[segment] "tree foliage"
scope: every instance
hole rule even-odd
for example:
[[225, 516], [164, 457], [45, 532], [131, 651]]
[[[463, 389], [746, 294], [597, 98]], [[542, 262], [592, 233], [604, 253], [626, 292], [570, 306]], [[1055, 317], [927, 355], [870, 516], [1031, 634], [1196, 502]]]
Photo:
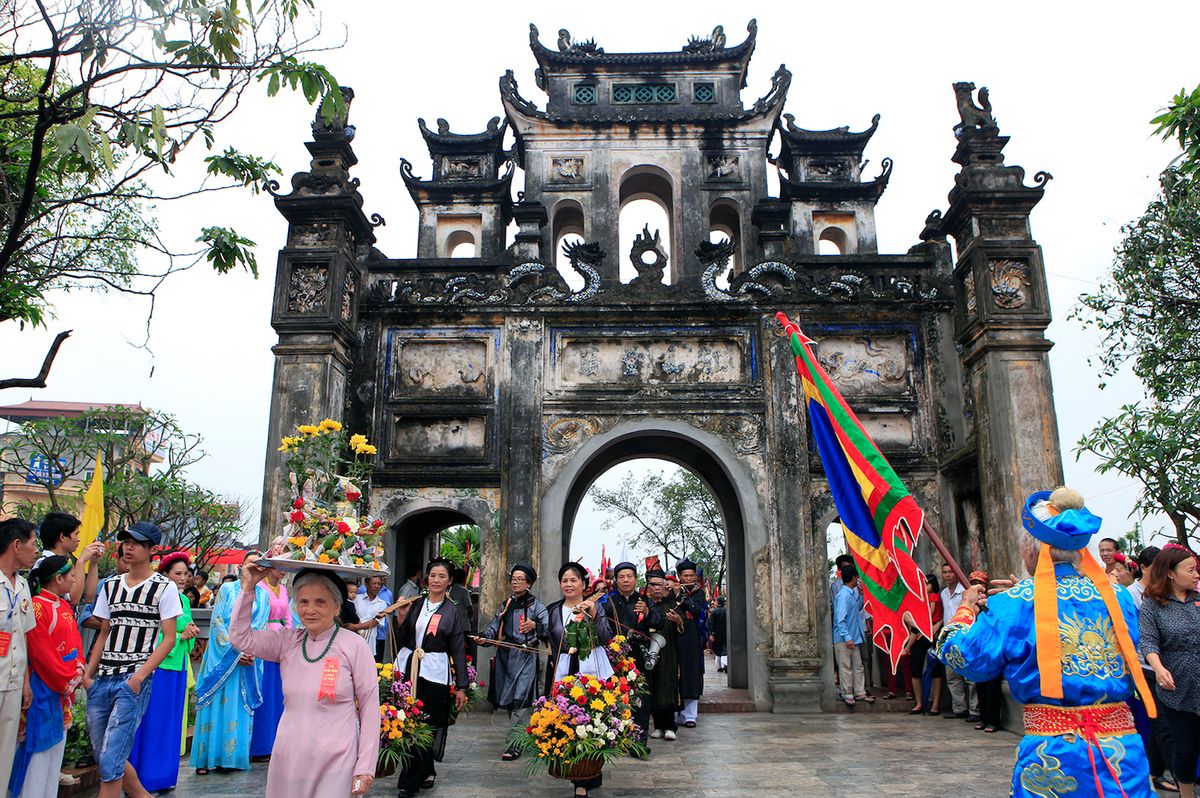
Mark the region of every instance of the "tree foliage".
[[1183, 544], [1200, 530], [1200, 450], [1196, 447], [1200, 430], [1200, 86], [1194, 92], [1181, 92], [1170, 107], [1152, 121], [1163, 138], [1177, 140], [1183, 151], [1160, 176], [1160, 191], [1140, 218], [1123, 227], [1113, 266], [1094, 291], [1081, 297], [1071, 316], [1101, 334], [1102, 351], [1097, 358], [1102, 384], [1128, 365], [1146, 388], [1147, 400], [1124, 406], [1118, 415], [1103, 420], [1077, 443], [1077, 453], [1090, 452], [1101, 459], [1100, 472], [1117, 471], [1142, 483], [1144, 489], [1136, 508], [1143, 516], [1162, 511], [1172, 520], [1176, 539]]
[[[195, 242], [181, 246], [160, 238], [154, 214], [159, 206], [188, 196], [240, 186], [256, 189], [280, 171], [275, 163], [231, 146], [206, 158], [207, 176], [201, 183], [172, 180], [182, 152], [198, 141], [211, 150], [216, 144], [216, 128], [233, 112], [247, 89], [264, 81], [268, 96], [286, 87], [300, 92], [330, 120], [346, 112], [343, 97], [328, 69], [309, 60], [318, 28], [310, 0], [58, 0], [10, 0], [0, 5], [0, 320], [43, 326], [52, 311], [52, 293], [57, 290], [113, 290], [150, 297], [168, 275], [205, 262], [221, 273], [241, 268], [258, 275], [251, 240], [229, 228], [206, 225]], [[45, 372], [37, 378], [16, 381], [17, 385], [44, 388]]]
[[[109, 540], [116, 531], [136, 521], [151, 521], [164, 529], [164, 545], [193, 550], [198, 563], [238, 541], [243, 533], [243, 513], [239, 505], [189, 480], [185, 471], [205, 457], [200, 436], [185, 432], [171, 415], [137, 407], [114, 406], [94, 409], [74, 418], [52, 418], [27, 422], [0, 440], [0, 469], [26, 475], [48, 492], [46, 503], [18, 508], [18, 514], [35, 520], [51, 509], [78, 513], [86, 485], [64, 481], [62, 477], [85, 476], [94, 466], [97, 451], [102, 456], [106, 524], [100, 540]], [[48, 469], [33, 468], [37, 459], [55, 465]]]
[[599, 510], [608, 514], [602, 526], [606, 530], [617, 529], [626, 543], [657, 553], [665, 553], [672, 562], [688, 557], [702, 567], [710, 584], [724, 585], [726, 566], [726, 533], [720, 506], [708, 486], [689, 470], [680, 468], [667, 474], [653, 473], [641, 478], [629, 473], [615, 490], [593, 486], [588, 494]]

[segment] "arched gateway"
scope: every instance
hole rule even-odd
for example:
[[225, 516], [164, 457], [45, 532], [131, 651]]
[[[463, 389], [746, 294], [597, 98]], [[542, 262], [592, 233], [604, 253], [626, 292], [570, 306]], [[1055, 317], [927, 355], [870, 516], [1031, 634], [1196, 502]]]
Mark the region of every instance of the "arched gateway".
[[[1003, 165], [1004, 143], [987, 104], [976, 106], [972, 84], [957, 84], [957, 176], [946, 213], [931, 213], [918, 243], [904, 255], [878, 255], [873, 212], [892, 170], [864, 182], [861, 158], [879, 120], [863, 131], [802, 129], [782, 113], [791, 75], [781, 66], [767, 95], [746, 107], [741, 96], [757, 33], [753, 22], [743, 43], [728, 47], [721, 28], [675, 52], [616, 54], [561, 32], [554, 50], [530, 33], [544, 109], [521, 96], [511, 71], [499, 80], [504, 115], [470, 136], [419, 123], [433, 160], [431, 179], [422, 179], [402, 160], [403, 176], [421, 215], [416, 259], [393, 259], [379, 252], [358, 189], [348, 120], [314, 124], [311, 167], [274, 201], [291, 226], [279, 259], [273, 321], [278, 334], [270, 440], [312, 417], [338, 416], [379, 444], [378, 469], [369, 493], [372, 511], [390, 524], [389, 556], [398, 569], [422, 556], [425, 533], [459, 522], [481, 526], [485, 613], [504, 598], [507, 564], [523, 559], [552, 575], [566, 554], [575, 514], [585, 490], [602, 471], [623, 459], [651, 455], [678, 462], [701, 476], [719, 500], [729, 537], [732, 678], [763, 710], [812, 711], [831, 705], [826, 527], [833, 507], [809, 438], [791, 355], [772, 315], [783, 309], [819, 342], [819, 356], [882, 449], [964, 561], [1010, 571], [1019, 497], [1062, 478], [1044, 335], [1049, 316], [1044, 267], [1027, 223], [1047, 177], [1027, 187], [1021, 167]], [[631, 252], [620, 252], [624, 207], [649, 198], [664, 216], [661, 229], [637, 228]], [[268, 448], [262, 537], [275, 535], [281, 511], [275, 443]], [[780, 169], [780, 196], [768, 194], [768, 165]], [[514, 170], [524, 170], [525, 191], [512, 197]], [[555, 266], [560, 247], [569, 265], [569, 284]], [[544, 598], [554, 598], [553, 578], [539, 584]], [[637, 277], [620, 279], [626, 257]]]

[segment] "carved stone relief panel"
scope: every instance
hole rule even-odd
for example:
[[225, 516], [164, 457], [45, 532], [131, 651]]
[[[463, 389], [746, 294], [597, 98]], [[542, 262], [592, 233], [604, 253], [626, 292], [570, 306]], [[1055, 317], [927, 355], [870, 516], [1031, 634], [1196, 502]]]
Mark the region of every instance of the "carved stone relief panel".
[[862, 397], [882, 397], [908, 395], [912, 390], [912, 356], [907, 338], [897, 335], [886, 336], [826, 336], [819, 341], [816, 353], [820, 362], [838, 388], [847, 396]]
[[545, 417], [543, 424], [543, 457], [555, 454], [566, 454], [572, 452], [587, 440], [612, 428], [616, 419], [610, 416], [554, 415]]
[[324, 312], [327, 305], [327, 289], [329, 270], [328, 264], [299, 264], [292, 267], [287, 290], [287, 308], [290, 313]]
[[559, 183], [582, 183], [586, 181], [585, 159], [581, 156], [570, 156], [568, 157], [555, 157], [551, 158], [550, 182]]
[[700, 385], [745, 384], [752, 380], [748, 355], [749, 339], [744, 335], [663, 337], [632, 334], [617, 338], [581, 334], [556, 336], [553, 373], [555, 381], [561, 387], [619, 385]]
[[995, 305], [1001, 309], [1011, 310], [1023, 307], [1029, 301], [1030, 269], [1028, 262], [1017, 259], [997, 259], [989, 262], [991, 290]]
[[815, 158], [808, 161], [806, 170], [808, 178], [815, 181], [845, 181], [851, 179], [851, 165], [848, 160], [836, 158]]
[[972, 319], [977, 315], [978, 307], [975, 277], [973, 272], [968, 272], [965, 276], [964, 282], [965, 296], [965, 307], [968, 320]]
[[329, 223], [322, 222], [310, 224], [292, 226], [289, 231], [289, 246], [296, 248], [330, 248], [336, 244], [337, 234], [337, 227]]
[[740, 159], [739, 155], [723, 154], [706, 155], [707, 173], [707, 179], [711, 181], [729, 181], [741, 179]]
[[348, 273], [345, 278], [340, 313], [342, 320], [348, 322], [352, 321], [354, 304], [355, 282], [353, 275]]
[[490, 348], [487, 341], [477, 339], [417, 338], [398, 339], [394, 340], [394, 377], [392, 381], [392, 397], [397, 398], [429, 394], [462, 395], [484, 399], [490, 394], [491, 372]]
[[482, 176], [482, 168], [480, 160], [476, 158], [443, 157], [442, 166], [442, 176], [447, 179], [474, 179]]
[[740, 414], [695, 415], [690, 422], [699, 428], [711, 432], [729, 440], [738, 454], [747, 455], [761, 453], [765, 448], [763, 423], [760, 417]]
[[431, 417], [395, 415], [389, 453], [391, 459], [411, 462], [415, 460], [441, 460], [484, 459], [488, 453], [487, 437], [488, 425], [486, 416]]
[[1027, 221], [1025, 217], [985, 217], [979, 219], [979, 235], [983, 237], [1017, 239], [1023, 239], [1028, 237]]

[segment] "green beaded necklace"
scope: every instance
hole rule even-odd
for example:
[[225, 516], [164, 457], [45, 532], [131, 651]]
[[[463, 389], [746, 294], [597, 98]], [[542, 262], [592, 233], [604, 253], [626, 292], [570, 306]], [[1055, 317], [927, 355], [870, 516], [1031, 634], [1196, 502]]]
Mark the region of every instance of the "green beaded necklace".
[[315, 657], [309, 657], [307, 650], [307, 642], [309, 635], [306, 630], [305, 638], [302, 641], [302, 654], [305, 660], [310, 663], [315, 663], [325, 658], [326, 654], [328, 653], [337, 634], [340, 628], [335, 622], [333, 633], [330, 637], [325, 647], [320, 654]]

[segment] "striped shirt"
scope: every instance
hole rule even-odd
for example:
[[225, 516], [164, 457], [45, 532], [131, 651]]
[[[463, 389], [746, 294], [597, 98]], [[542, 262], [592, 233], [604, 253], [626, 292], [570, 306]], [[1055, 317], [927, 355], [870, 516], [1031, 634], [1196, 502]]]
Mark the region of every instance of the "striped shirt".
[[182, 608], [177, 585], [165, 576], [155, 573], [135, 586], [127, 584], [128, 575], [108, 580], [99, 592], [93, 616], [111, 622], [99, 663], [98, 675], [103, 676], [132, 673], [148, 660], [154, 649], [159, 635], [161, 621], [181, 616]]

